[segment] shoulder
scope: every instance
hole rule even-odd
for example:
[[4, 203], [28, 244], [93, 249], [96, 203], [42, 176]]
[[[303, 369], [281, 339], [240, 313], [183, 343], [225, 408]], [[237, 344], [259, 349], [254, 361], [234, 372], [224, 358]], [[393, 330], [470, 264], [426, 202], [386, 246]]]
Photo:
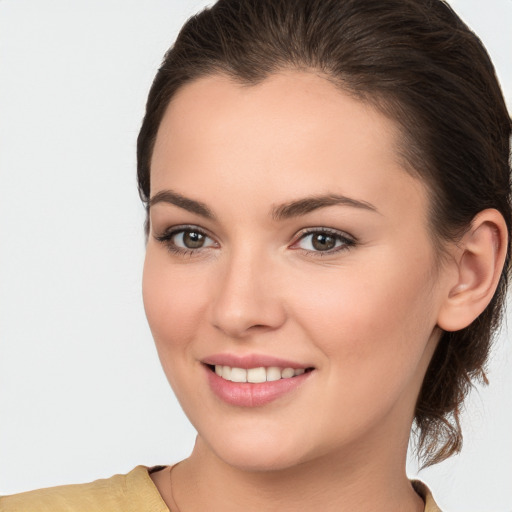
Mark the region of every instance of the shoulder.
[[169, 512], [157, 489], [154, 485], [145, 466], [138, 466], [126, 474], [119, 474], [110, 478], [97, 480], [91, 483], [67, 485], [36, 490], [13, 495], [0, 497], [0, 512], [69, 512], [91, 512], [108, 510], [110, 512], [138, 512], [142, 510], [149, 512]]
[[425, 483], [419, 480], [411, 480], [412, 485], [417, 494], [421, 496], [425, 503], [425, 507], [424, 512], [442, 512], [435, 502], [433, 498], [432, 494], [430, 490]]

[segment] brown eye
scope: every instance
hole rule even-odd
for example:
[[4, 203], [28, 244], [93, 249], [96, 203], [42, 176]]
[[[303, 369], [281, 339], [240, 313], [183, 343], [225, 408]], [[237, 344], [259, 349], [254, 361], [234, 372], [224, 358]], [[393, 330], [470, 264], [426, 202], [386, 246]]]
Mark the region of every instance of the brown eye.
[[203, 247], [206, 237], [202, 233], [195, 231], [183, 231], [182, 233], [177, 235], [176, 237], [179, 238], [181, 237], [183, 246], [190, 249], [195, 249]]
[[173, 252], [179, 253], [186, 252], [189, 254], [204, 249], [217, 246], [216, 242], [210, 237], [198, 228], [196, 229], [192, 227], [187, 229], [177, 229], [163, 235], [155, 237], [156, 239], [165, 245]]
[[332, 249], [336, 246], [336, 238], [330, 234], [322, 233], [318, 233], [313, 235], [312, 236], [311, 243], [314, 249], [320, 251], [324, 251]]
[[313, 254], [316, 253], [333, 253], [353, 247], [356, 243], [355, 240], [344, 233], [325, 228], [318, 228], [314, 230], [306, 231], [292, 247], [305, 250]]

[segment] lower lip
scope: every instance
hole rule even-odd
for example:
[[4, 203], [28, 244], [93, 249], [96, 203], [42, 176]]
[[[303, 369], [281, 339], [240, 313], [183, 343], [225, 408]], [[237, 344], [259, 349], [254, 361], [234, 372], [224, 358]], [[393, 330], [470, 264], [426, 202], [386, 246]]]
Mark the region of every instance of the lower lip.
[[282, 379], [275, 381], [259, 383], [238, 383], [229, 381], [220, 377], [207, 366], [205, 366], [210, 387], [216, 396], [228, 404], [241, 407], [257, 407], [262, 406], [274, 401], [295, 390], [308, 379], [313, 372], [309, 371], [301, 375], [290, 378]]

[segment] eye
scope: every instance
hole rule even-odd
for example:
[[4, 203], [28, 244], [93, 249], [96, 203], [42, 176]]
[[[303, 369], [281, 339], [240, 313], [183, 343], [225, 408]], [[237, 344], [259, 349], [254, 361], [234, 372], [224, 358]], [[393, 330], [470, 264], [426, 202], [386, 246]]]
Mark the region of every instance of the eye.
[[347, 235], [339, 231], [325, 228], [319, 228], [317, 229], [304, 231], [300, 234], [300, 238], [293, 244], [292, 248], [301, 249], [310, 252], [332, 253], [347, 249], [355, 245], [355, 240]]
[[194, 226], [186, 227], [181, 226], [169, 230], [162, 235], [154, 237], [160, 242], [166, 245], [169, 250], [174, 253], [185, 254], [191, 254], [205, 248], [217, 246], [217, 243], [203, 231], [199, 228]]
[[170, 240], [178, 247], [189, 249], [198, 249], [207, 246], [212, 245], [208, 243], [213, 241], [202, 232], [190, 230], [184, 230], [173, 234]]

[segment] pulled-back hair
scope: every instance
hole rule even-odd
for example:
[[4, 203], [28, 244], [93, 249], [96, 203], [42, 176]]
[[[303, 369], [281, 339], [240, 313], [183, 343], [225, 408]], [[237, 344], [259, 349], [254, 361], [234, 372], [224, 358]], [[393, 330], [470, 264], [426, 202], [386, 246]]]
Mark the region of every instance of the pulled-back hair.
[[[505, 218], [510, 241], [511, 224], [510, 183], [510, 144], [511, 122], [491, 61], [481, 42], [443, 0], [219, 0], [215, 5], [190, 18], [181, 30], [175, 43], [166, 54], [152, 86], [138, 140], [138, 182], [140, 196], [147, 206], [150, 192], [150, 163], [157, 132], [167, 106], [179, 88], [205, 75], [222, 74], [241, 84], [258, 84], [270, 75], [286, 69], [310, 70], [323, 76], [344, 91], [371, 105], [395, 121], [401, 129], [399, 149], [405, 169], [425, 183], [429, 192], [430, 205], [429, 218], [432, 237], [441, 253], [443, 242], [457, 240], [467, 230], [476, 214], [487, 208], [496, 208]], [[462, 442], [459, 414], [464, 399], [475, 380], [486, 382], [485, 367], [494, 334], [499, 326], [503, 311], [510, 264], [510, 242], [506, 260], [496, 293], [487, 308], [471, 325], [459, 331], [443, 333], [427, 372], [416, 404], [415, 419], [419, 453], [427, 465], [441, 461], [460, 450]]]

